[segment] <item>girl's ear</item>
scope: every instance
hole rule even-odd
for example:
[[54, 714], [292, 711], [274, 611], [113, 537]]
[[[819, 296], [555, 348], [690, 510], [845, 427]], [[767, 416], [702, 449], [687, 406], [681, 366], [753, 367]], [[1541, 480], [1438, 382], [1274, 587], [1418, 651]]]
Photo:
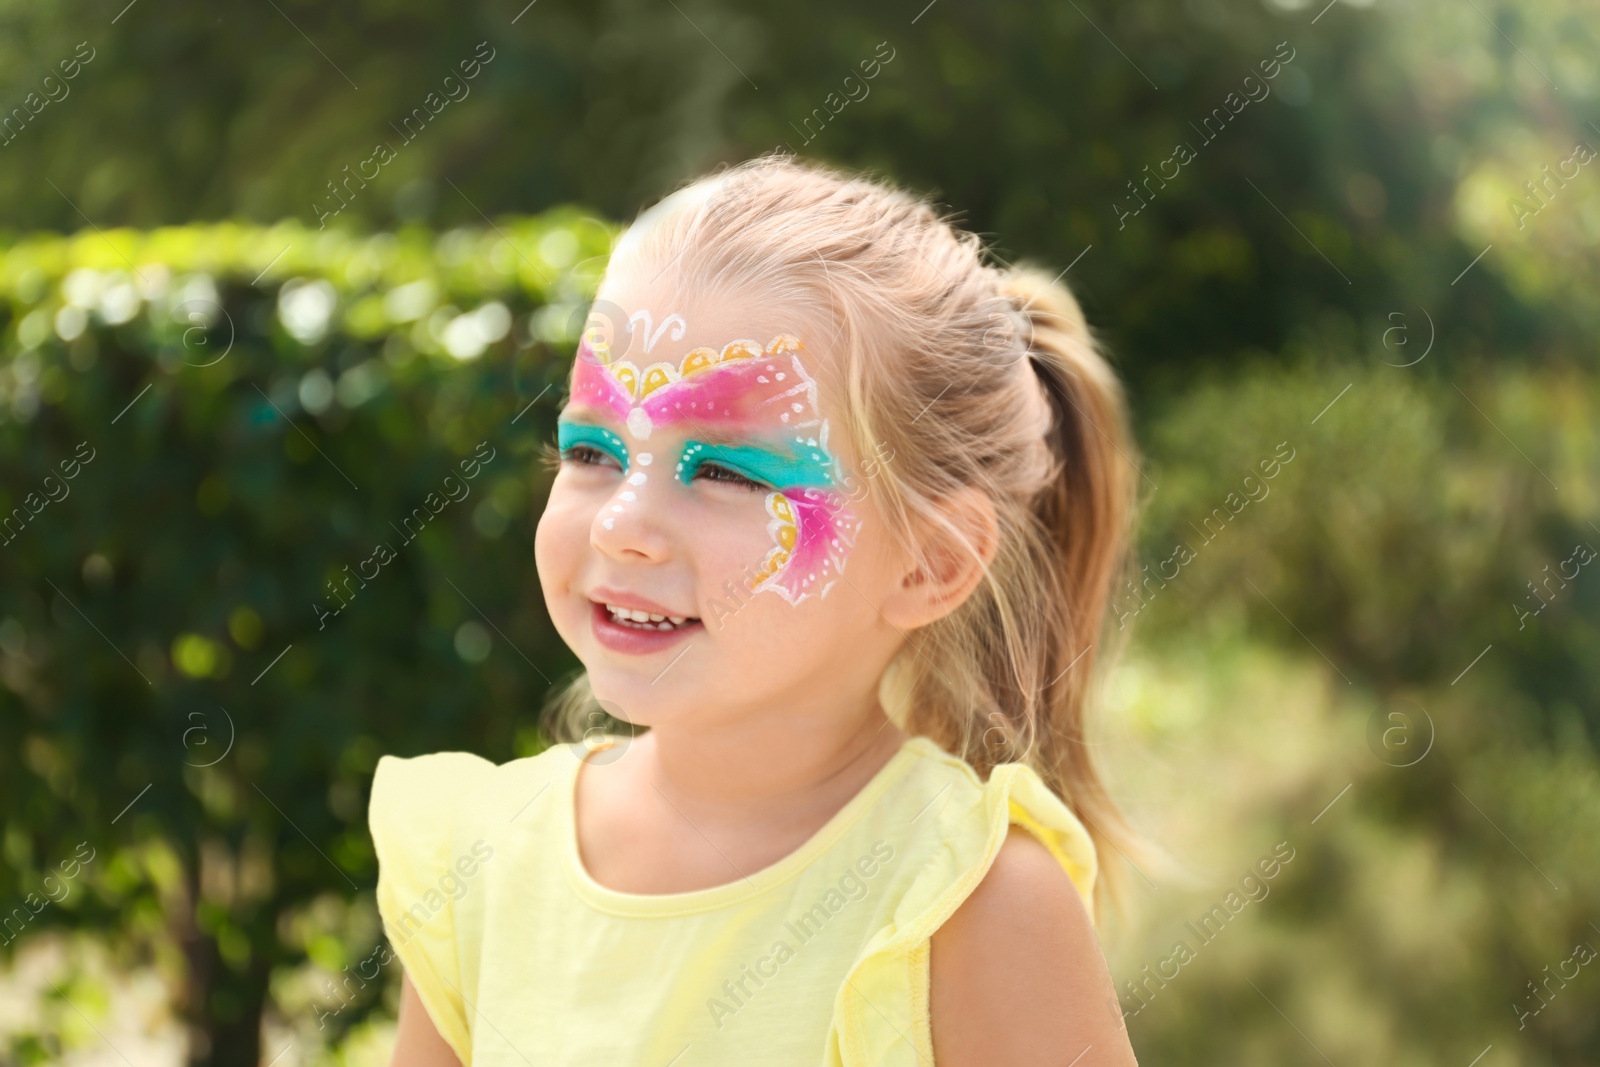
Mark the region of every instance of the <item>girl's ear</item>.
[[912, 629], [932, 623], [959, 608], [983, 578], [998, 549], [999, 529], [994, 504], [984, 492], [970, 485], [943, 499], [937, 506], [944, 523], [924, 526], [918, 544], [920, 558], [908, 561], [897, 588], [882, 609], [887, 619], [899, 629]]

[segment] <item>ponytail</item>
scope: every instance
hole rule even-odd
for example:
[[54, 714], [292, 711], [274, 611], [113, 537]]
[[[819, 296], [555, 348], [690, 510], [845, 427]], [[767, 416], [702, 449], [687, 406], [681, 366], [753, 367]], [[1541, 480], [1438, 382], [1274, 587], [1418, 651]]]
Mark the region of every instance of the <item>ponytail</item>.
[[1044, 272], [1023, 266], [1000, 274], [999, 290], [1024, 318], [1027, 360], [1049, 404], [1052, 425], [1045, 435], [1052, 455], [1053, 473], [1034, 500], [1031, 511], [1043, 539], [1049, 567], [1037, 579], [1066, 609], [1053, 616], [1036, 652], [1045, 681], [1039, 713], [1048, 726], [1037, 732], [1042, 742], [1029, 762], [1090, 829], [1105, 878], [1097, 892], [1116, 905], [1125, 901], [1125, 871], [1107, 862], [1109, 855], [1145, 851], [1107, 791], [1087, 729], [1096, 661], [1115, 662], [1127, 633], [1108, 626], [1110, 597], [1131, 570], [1131, 540], [1139, 477], [1122, 386], [1102, 354], [1073, 295]]

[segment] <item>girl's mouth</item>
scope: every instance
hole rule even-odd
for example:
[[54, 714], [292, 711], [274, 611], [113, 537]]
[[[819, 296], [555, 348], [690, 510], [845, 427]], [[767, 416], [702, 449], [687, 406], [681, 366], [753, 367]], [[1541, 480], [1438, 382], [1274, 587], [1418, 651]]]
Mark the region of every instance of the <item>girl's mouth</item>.
[[661, 631], [676, 629], [680, 628], [691, 622], [698, 623], [699, 619], [692, 617], [655, 614], [610, 604], [604, 605], [611, 622], [632, 628]]
[[651, 613], [599, 602], [592, 602], [592, 631], [601, 645], [614, 651], [630, 654], [647, 654], [665, 649], [693, 633], [704, 630], [700, 618]]

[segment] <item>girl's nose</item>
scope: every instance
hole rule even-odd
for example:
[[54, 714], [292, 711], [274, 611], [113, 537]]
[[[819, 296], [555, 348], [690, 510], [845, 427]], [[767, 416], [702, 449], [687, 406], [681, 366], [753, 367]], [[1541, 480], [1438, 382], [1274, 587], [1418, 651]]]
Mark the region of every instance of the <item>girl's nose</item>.
[[666, 501], [659, 491], [659, 483], [671, 474], [654, 468], [650, 452], [641, 452], [635, 456], [628, 473], [598, 511], [591, 526], [591, 542], [599, 550], [615, 559], [654, 562], [667, 558], [670, 542], [666, 527]]

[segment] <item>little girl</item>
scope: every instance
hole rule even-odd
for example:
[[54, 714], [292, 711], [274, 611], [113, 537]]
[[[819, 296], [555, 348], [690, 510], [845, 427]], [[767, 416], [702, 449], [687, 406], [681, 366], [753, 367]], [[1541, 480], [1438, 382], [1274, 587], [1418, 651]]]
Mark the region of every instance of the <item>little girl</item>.
[[587, 670], [555, 704], [546, 731], [565, 743], [501, 765], [462, 751], [379, 760], [368, 814], [380, 864], [377, 899], [386, 934], [405, 968], [394, 1065], [680, 1067], [984, 1067], [1125, 1065], [1135, 1063], [1093, 925], [1103, 855], [1128, 833], [1091, 762], [1084, 715], [1112, 583], [1124, 573], [1134, 485], [1122, 395], [1072, 296], [1045, 273], [986, 265], [980, 238], [954, 229], [922, 200], [883, 184], [774, 154], [696, 181], [643, 214], [616, 244], [579, 348], [558, 430], [559, 464], [536, 535], [536, 566], [551, 620]]

